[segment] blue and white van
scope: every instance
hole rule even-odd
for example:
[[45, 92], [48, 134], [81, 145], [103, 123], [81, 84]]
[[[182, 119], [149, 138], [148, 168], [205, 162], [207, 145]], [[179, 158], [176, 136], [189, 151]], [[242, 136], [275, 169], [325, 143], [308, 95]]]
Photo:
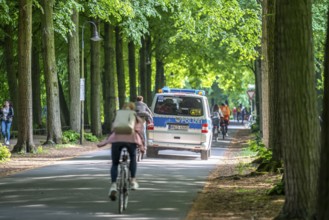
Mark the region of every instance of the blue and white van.
[[212, 124], [210, 111], [208, 101], [203, 90], [185, 89], [171, 89], [167, 87], [163, 87], [154, 97], [151, 109], [153, 113], [153, 124], [148, 124], [148, 137], [147, 156], [152, 157], [156, 156], [160, 150], [165, 150], [169, 149], [174, 150], [183, 150], [201, 153], [201, 160], [207, 160], [210, 155], [212, 140]]

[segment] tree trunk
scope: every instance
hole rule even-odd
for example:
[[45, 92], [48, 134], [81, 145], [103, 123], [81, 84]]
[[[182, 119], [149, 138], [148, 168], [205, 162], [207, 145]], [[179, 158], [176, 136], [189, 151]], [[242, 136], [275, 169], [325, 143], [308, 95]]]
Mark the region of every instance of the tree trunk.
[[259, 57], [254, 61], [255, 71], [255, 79], [256, 83], [255, 90], [255, 109], [254, 109], [256, 116], [257, 120], [260, 124], [261, 128], [262, 126], [261, 120], [259, 120], [262, 115], [262, 110], [261, 112], [262, 106], [261, 107], [262, 97], [262, 85], [263, 87], [262, 81], [262, 77], [261, 62], [261, 58]]
[[75, 25], [75, 29], [69, 37], [69, 76], [70, 106], [70, 110], [69, 114], [70, 116], [70, 128], [78, 133], [80, 130], [81, 104], [80, 97], [80, 65], [79, 60], [80, 62], [79, 51], [79, 13], [75, 10], [72, 15], [72, 21]]
[[111, 130], [112, 123], [114, 119], [114, 114], [116, 109], [115, 82], [115, 44], [115, 37], [114, 28], [110, 23], [105, 23], [104, 26], [105, 33], [104, 34], [104, 66], [105, 70], [104, 75], [104, 90], [103, 88], [104, 93], [103, 98], [104, 96], [104, 118], [105, 116], [104, 125], [104, 132], [109, 133]]
[[32, 92], [31, 85], [32, 87], [31, 70], [31, 58], [32, 50], [31, 52], [32, 40], [32, 0], [19, 0], [19, 11], [18, 52], [18, 60], [20, 61], [18, 67], [18, 104], [17, 108], [18, 120], [18, 138], [17, 142], [12, 151], [15, 152], [34, 152], [35, 148], [33, 140], [32, 115]]
[[311, 0], [302, 1], [296, 0], [276, 0], [275, 28], [275, 64], [277, 79], [278, 90], [275, 91], [278, 98], [278, 107], [280, 115], [280, 124], [283, 156], [285, 179], [285, 189], [286, 195], [285, 202], [278, 219], [315, 219], [316, 209], [317, 185], [319, 166], [319, 151], [320, 147], [319, 132], [319, 124], [316, 97], [312, 38], [311, 11]]
[[59, 78], [58, 77], [59, 94], [60, 107], [61, 115], [61, 123], [62, 127], [66, 127], [69, 126], [70, 122], [70, 115], [67, 103], [65, 99], [65, 97], [62, 85]]
[[268, 61], [269, 63], [268, 56], [268, 24], [267, 20], [268, 12], [268, 0], [263, 0], [262, 3], [262, 55], [263, 57], [261, 67], [262, 65], [261, 90], [261, 105], [262, 111], [261, 115], [262, 115], [260, 126], [262, 132], [262, 136], [263, 142], [267, 148], [268, 146], [269, 148], [269, 128], [270, 130], [269, 123], [269, 90]]
[[[329, 103], [329, 22], [327, 23], [327, 32], [325, 52], [324, 71], [324, 86], [323, 109], [322, 117], [321, 138], [321, 154], [319, 178], [318, 193], [318, 219], [320, 220], [329, 219], [329, 190], [328, 186], [329, 182], [329, 172], [328, 168], [329, 164], [328, 158], [329, 158]], [[328, 21], [329, 21], [329, 11], [328, 13]]]
[[119, 107], [121, 108], [125, 102], [126, 97], [125, 92], [126, 92], [125, 77], [124, 71], [123, 56], [123, 43], [121, 34], [121, 30], [119, 26], [116, 26], [115, 30], [116, 36], [116, 61], [117, 75], [118, 85], [119, 103]]
[[32, 61], [32, 87], [33, 107], [33, 118], [34, 124], [36, 124], [38, 128], [42, 128], [42, 114], [41, 95], [41, 85], [40, 81], [41, 73], [40, 68], [39, 53], [38, 49], [34, 44], [32, 54], [33, 52]]
[[152, 58], [152, 47], [151, 36], [149, 35], [147, 35], [146, 40], [146, 94], [147, 94], [145, 102], [146, 103], [150, 106], [152, 103], [152, 91], [151, 87], [152, 83], [152, 68], [151, 64]]
[[142, 47], [140, 48], [139, 57], [139, 72], [140, 88], [140, 92], [139, 92], [144, 98], [145, 101], [147, 98], [147, 93], [146, 88], [147, 84], [146, 64], [146, 43], [144, 38], [141, 39]]
[[[15, 108], [16, 108], [18, 103], [17, 101], [18, 97], [17, 82], [17, 71], [15, 71], [16, 67], [15, 67], [14, 46], [14, 42], [13, 37], [14, 33], [13, 26], [11, 25], [5, 25], [4, 30], [6, 34], [5, 35], [4, 53], [5, 55], [4, 58], [5, 60], [7, 77], [9, 89], [10, 99], [14, 107]], [[15, 130], [17, 129], [17, 120], [14, 119], [13, 122], [12, 129]]]
[[269, 148], [272, 149], [273, 155], [274, 160], [282, 160], [282, 152], [281, 135], [282, 131], [280, 128], [280, 124], [282, 121], [280, 120], [279, 99], [277, 92], [279, 89], [278, 84], [279, 80], [277, 72], [275, 68], [274, 61], [274, 45], [275, 41], [274, 37], [275, 33], [274, 31], [275, 23], [275, 4], [276, 0], [267, 0], [267, 20], [266, 18], [267, 26], [267, 46], [268, 44], [267, 53], [267, 60], [269, 88], [269, 125], [268, 123], [269, 131]]
[[88, 105], [89, 103], [88, 98], [90, 98], [88, 91], [88, 83], [87, 83], [89, 79], [90, 75], [89, 71], [88, 73], [88, 68], [86, 64], [88, 63], [86, 57], [84, 57], [84, 70], [85, 86], [85, 93], [84, 110], [84, 127], [90, 125], [89, 118], [89, 110]]
[[[100, 46], [101, 46], [100, 42], [97, 42], [91, 41], [91, 95], [90, 103], [91, 121], [91, 132], [96, 136], [100, 138], [102, 134], [101, 117], [101, 82], [100, 55]], [[94, 28], [91, 24], [90, 29], [91, 27], [91, 34]]]
[[160, 53], [156, 52], [156, 71], [155, 88], [155, 92], [158, 92], [159, 89], [163, 88], [165, 84], [164, 81], [165, 81], [164, 76], [164, 64], [162, 60], [159, 56], [159, 54]]
[[130, 100], [131, 102], [135, 102], [137, 97], [137, 91], [136, 86], [137, 82], [136, 75], [136, 70], [135, 53], [135, 46], [133, 42], [131, 40], [128, 44], [128, 48], [129, 64], [129, 70], [130, 94]]
[[47, 139], [46, 143], [61, 143], [62, 138], [62, 134], [60, 116], [60, 112], [59, 93], [57, 73], [56, 67], [55, 54], [54, 29], [53, 22], [53, 10], [54, 0], [42, 0], [42, 4], [44, 12], [42, 19], [43, 40], [44, 62], [47, 100]]

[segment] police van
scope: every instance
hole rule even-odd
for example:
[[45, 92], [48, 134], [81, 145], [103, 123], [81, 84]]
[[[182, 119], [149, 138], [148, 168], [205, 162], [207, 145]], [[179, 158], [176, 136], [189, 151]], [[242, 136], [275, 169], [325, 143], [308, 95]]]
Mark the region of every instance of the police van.
[[153, 157], [157, 156], [159, 151], [168, 149], [175, 150], [183, 150], [201, 153], [201, 160], [207, 160], [211, 153], [212, 135], [212, 127], [211, 116], [208, 101], [203, 90], [185, 89], [172, 89], [164, 86], [154, 97], [151, 108], [153, 115], [153, 123], [148, 125], [148, 132], [147, 157]]

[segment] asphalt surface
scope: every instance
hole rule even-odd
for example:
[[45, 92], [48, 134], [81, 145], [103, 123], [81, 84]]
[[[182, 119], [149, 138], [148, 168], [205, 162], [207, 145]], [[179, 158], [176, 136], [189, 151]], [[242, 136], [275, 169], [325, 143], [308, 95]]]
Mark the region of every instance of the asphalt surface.
[[107, 198], [110, 176], [109, 171], [111, 163], [110, 158], [110, 150], [103, 150], [84, 155], [73, 159], [61, 161], [54, 165], [35, 169], [0, 179], [0, 219], [10, 220], [14, 219], [39, 220], [60, 220], [93, 219], [97, 220], [112, 219], [185, 219], [197, 195], [202, 189], [210, 172], [214, 169], [217, 163], [222, 159], [232, 137], [237, 130], [244, 127], [231, 124], [228, 138], [224, 140], [213, 141], [211, 157], [206, 161], [200, 159], [200, 154], [182, 151], [160, 151], [158, 158], [146, 158], [138, 164], [137, 177], [140, 187], [137, 191], [130, 191], [128, 209], [122, 214], [118, 214], [118, 202], [112, 202]]

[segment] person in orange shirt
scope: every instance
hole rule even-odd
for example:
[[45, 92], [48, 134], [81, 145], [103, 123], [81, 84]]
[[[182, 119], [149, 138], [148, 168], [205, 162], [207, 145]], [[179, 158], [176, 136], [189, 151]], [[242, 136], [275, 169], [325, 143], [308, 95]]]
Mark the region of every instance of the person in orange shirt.
[[228, 127], [230, 115], [230, 110], [228, 105], [224, 103], [221, 103], [221, 104], [220, 108], [224, 116], [225, 130], [226, 136], [228, 136], [227, 131], [228, 131]]

